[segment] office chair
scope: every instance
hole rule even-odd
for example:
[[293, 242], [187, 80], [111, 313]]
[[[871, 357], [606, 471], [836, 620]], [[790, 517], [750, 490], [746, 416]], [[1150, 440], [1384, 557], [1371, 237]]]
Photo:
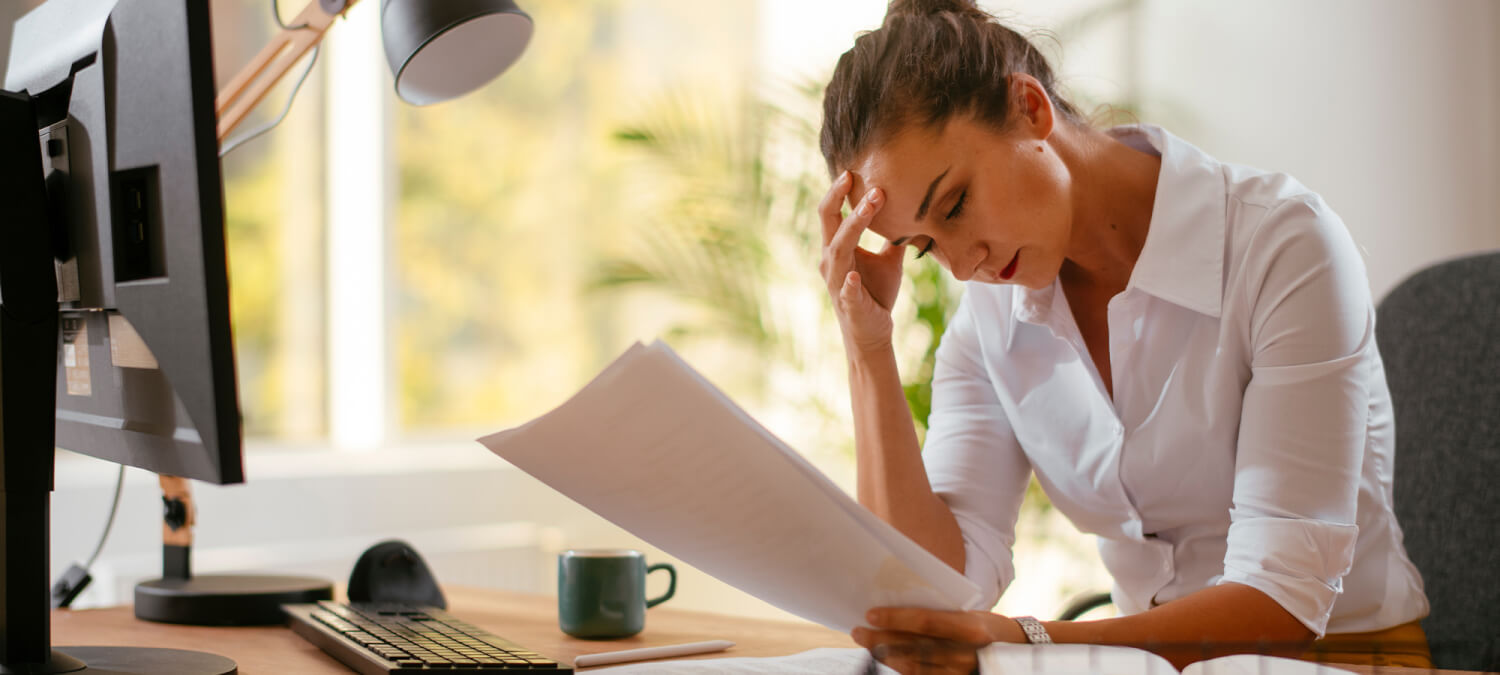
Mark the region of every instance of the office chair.
[[1394, 409], [1397, 435], [1394, 474], [1395, 512], [1405, 535], [1406, 550], [1423, 578], [1432, 613], [1422, 623], [1429, 638], [1435, 668], [1500, 671], [1500, 549], [1494, 539], [1500, 532], [1500, 251], [1448, 261], [1426, 268], [1399, 284], [1378, 306], [1376, 336], [1384, 361]]
[[1089, 611], [1112, 604], [1112, 598], [1109, 592], [1098, 591], [1086, 593], [1075, 598], [1059, 613], [1057, 621], [1073, 621]]

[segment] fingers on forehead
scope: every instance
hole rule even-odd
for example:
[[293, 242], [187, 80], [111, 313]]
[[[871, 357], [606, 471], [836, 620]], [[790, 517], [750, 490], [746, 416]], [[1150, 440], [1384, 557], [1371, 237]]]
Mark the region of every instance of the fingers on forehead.
[[848, 194], [848, 201], [851, 207], [857, 204], [858, 199], [862, 198], [872, 185], [869, 182], [865, 177], [852, 171], [851, 172], [850, 190]]
[[851, 189], [848, 185], [841, 185], [836, 178], [834, 182], [830, 187], [828, 191], [820, 202], [819, 207], [821, 211], [830, 212], [837, 214], [842, 206], [848, 194], [852, 194]]

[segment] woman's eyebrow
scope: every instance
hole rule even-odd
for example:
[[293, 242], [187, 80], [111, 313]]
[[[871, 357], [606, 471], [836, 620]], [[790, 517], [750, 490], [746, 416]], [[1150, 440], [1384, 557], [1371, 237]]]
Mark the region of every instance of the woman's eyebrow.
[[916, 214], [915, 220], [921, 221], [928, 210], [935, 189], [946, 175], [951, 169], [951, 165], [937, 176], [929, 186]]

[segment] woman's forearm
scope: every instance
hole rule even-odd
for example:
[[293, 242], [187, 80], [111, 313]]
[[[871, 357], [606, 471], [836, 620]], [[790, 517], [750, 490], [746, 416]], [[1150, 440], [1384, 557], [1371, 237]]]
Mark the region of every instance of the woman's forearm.
[[871, 350], [850, 350], [849, 370], [857, 456], [857, 490], [860, 503], [927, 550], [960, 572], [964, 572], [965, 551], [961, 533], [950, 509], [933, 491], [927, 477], [912, 417], [902, 389], [893, 350], [887, 347]]
[[1172, 662], [1179, 669], [1192, 662], [1229, 654], [1253, 652], [1292, 657], [1300, 656], [1313, 643], [1314, 633], [1262, 591], [1247, 585], [1228, 583], [1202, 589], [1185, 597], [1138, 614], [1112, 619], [1072, 622], [1068, 621], [1046, 622], [1045, 627], [1055, 642], [1134, 646], [1152, 651]]

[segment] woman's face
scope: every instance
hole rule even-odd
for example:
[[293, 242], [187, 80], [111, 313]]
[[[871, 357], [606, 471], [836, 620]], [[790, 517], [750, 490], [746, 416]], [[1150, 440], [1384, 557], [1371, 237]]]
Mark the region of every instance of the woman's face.
[[933, 256], [959, 280], [1016, 284], [1041, 289], [1055, 280], [1066, 254], [1071, 231], [1070, 177], [1065, 165], [1046, 141], [1050, 131], [1023, 123], [1001, 134], [965, 117], [953, 119], [939, 129], [913, 129], [899, 134], [849, 167], [854, 179], [850, 200], [856, 204], [871, 187], [884, 189], [886, 202], [868, 228], [896, 245], [909, 246]]

